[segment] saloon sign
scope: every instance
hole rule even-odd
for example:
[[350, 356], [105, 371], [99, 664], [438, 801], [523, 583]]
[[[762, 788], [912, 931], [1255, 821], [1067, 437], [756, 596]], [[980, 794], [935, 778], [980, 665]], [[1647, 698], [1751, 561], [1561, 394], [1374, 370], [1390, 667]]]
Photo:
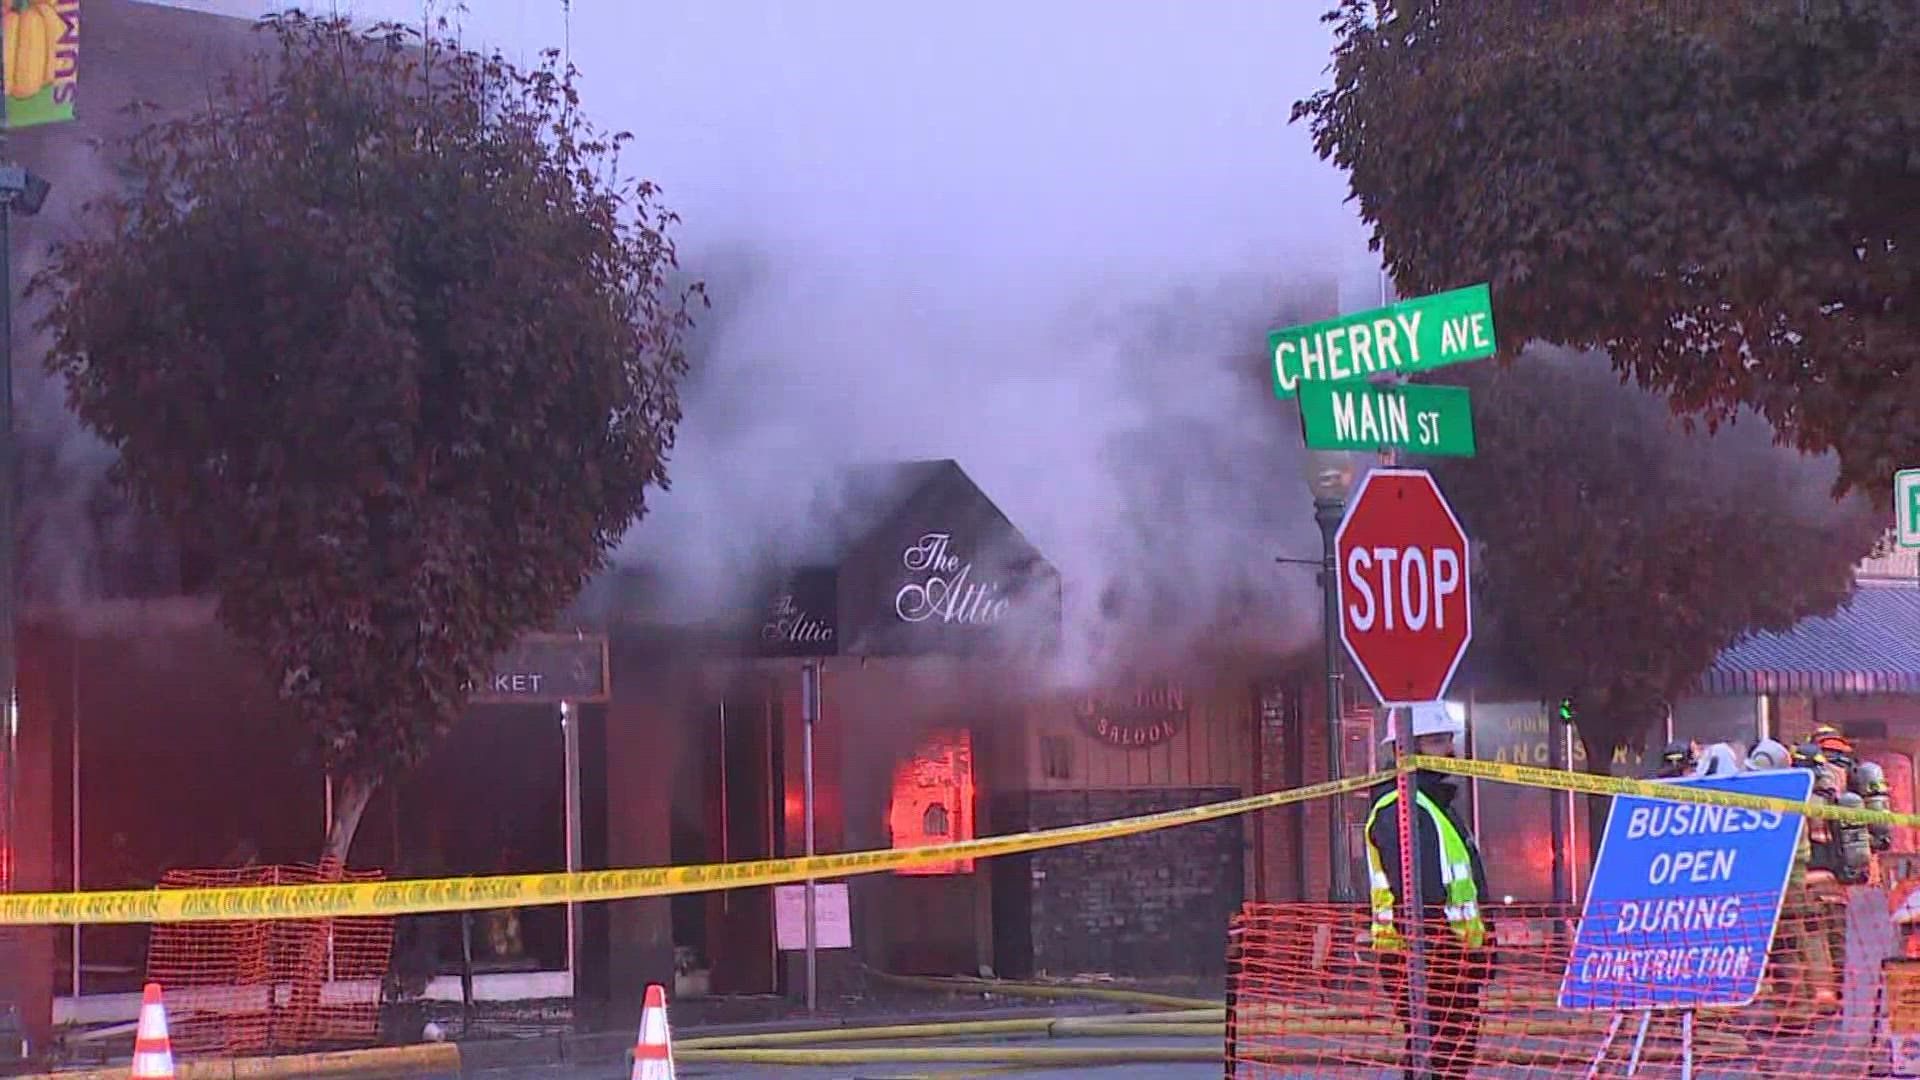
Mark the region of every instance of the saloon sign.
[[1182, 689], [1165, 682], [1141, 690], [1128, 699], [1113, 700], [1090, 696], [1076, 707], [1076, 717], [1086, 733], [1104, 744], [1118, 748], [1133, 749], [1153, 747], [1171, 740], [1185, 727], [1188, 711]]

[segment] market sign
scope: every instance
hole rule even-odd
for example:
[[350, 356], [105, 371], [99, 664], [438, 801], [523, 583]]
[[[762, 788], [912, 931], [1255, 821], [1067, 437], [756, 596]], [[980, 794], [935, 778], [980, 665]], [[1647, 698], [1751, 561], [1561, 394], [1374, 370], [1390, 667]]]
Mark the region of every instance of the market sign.
[[1284, 399], [1296, 396], [1303, 384], [1360, 381], [1384, 375], [1404, 375], [1494, 355], [1496, 348], [1489, 286], [1481, 284], [1400, 302], [1381, 308], [1272, 332], [1268, 337], [1275, 396]]
[[563, 634], [534, 634], [523, 637], [497, 659], [482, 684], [472, 690], [469, 700], [475, 704], [595, 703], [608, 701], [610, 690], [607, 638], [603, 635]]

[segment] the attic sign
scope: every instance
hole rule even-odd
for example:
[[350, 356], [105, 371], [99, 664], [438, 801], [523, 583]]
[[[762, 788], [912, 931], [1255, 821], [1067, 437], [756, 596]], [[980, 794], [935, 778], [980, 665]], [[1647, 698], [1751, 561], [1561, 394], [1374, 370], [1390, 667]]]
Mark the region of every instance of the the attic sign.
[[936, 622], [990, 625], [1002, 620], [1010, 604], [1000, 584], [975, 575], [974, 564], [956, 553], [951, 532], [928, 532], [902, 551], [901, 562], [910, 577], [896, 592], [894, 606], [897, 617], [906, 623]]

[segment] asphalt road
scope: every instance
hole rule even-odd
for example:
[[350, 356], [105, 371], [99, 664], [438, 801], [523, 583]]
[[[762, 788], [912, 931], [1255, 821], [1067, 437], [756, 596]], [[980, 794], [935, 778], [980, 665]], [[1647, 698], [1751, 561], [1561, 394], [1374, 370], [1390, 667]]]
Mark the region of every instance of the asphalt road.
[[[948, 1065], [921, 1064], [875, 1064], [804, 1067], [694, 1063], [677, 1064], [676, 1073], [680, 1078], [711, 1078], [715, 1080], [903, 1080], [914, 1077], [1008, 1077], [1027, 1076], [1053, 1078], [1081, 1077], [1103, 1080], [1219, 1080], [1222, 1066], [1217, 1059], [1206, 1063], [1148, 1063], [1095, 1067], [1031, 1068], [975, 1063]], [[622, 1066], [607, 1064], [593, 1067], [579, 1066], [482, 1072], [476, 1075], [490, 1080], [625, 1080], [628, 1074]], [[1100, 1047], [1135, 1048], [1146, 1046], [1169, 1046], [1218, 1051], [1218, 1039], [1077, 1039], [1021, 1040], [1016, 1045], [1065, 1049]], [[866, 1047], [916, 1045], [865, 1043]]]

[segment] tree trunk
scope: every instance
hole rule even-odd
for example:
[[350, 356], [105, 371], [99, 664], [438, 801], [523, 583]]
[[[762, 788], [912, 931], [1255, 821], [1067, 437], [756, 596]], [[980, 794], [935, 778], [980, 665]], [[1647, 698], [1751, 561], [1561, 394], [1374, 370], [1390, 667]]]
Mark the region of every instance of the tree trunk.
[[332, 814], [322, 851], [322, 866], [345, 870], [350, 849], [360, 823], [373, 795], [379, 787], [379, 779], [351, 772], [335, 779]]
[[[270, 1041], [278, 1051], [308, 1048], [318, 1040], [323, 987], [328, 978], [332, 920], [316, 920], [302, 925], [303, 946], [290, 997], [284, 1010], [270, 1010]], [[351, 772], [334, 778], [332, 812], [319, 861], [318, 880], [331, 883], [341, 880], [355, 834], [379, 782], [378, 778]]]

